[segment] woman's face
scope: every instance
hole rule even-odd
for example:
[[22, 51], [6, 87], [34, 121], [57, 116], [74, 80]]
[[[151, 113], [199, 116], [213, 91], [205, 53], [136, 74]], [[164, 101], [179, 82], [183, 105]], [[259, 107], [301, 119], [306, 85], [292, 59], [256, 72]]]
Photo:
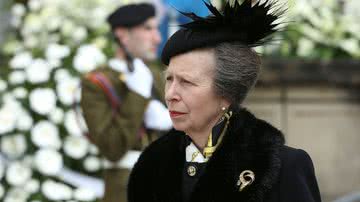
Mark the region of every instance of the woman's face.
[[166, 76], [165, 97], [174, 128], [178, 130], [183, 131], [189, 134], [210, 131], [222, 115], [222, 107], [226, 107], [230, 104], [225, 99], [215, 94], [213, 82], [215, 63], [215, 58], [213, 50], [207, 49], [205, 50], [196, 50], [173, 57], [166, 71]]

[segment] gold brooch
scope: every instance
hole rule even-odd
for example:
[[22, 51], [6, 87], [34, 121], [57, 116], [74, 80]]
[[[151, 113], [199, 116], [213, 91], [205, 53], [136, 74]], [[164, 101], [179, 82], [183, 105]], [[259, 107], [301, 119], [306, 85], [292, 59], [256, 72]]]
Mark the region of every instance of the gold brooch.
[[192, 177], [196, 175], [197, 169], [196, 171], [196, 167], [191, 165], [191, 166], [188, 167], [187, 171], [188, 175]]
[[237, 182], [237, 186], [239, 186], [239, 192], [240, 192], [247, 186], [252, 184], [255, 180], [255, 175], [253, 171], [249, 170], [245, 170], [242, 172], [241, 173], [239, 177], [239, 180]]

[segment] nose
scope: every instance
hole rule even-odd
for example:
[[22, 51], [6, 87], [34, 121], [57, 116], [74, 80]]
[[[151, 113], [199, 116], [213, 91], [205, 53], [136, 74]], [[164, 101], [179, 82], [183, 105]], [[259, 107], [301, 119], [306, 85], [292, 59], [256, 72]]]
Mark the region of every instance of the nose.
[[180, 100], [180, 96], [178, 92], [177, 85], [175, 82], [171, 81], [167, 81], [165, 87], [165, 99], [168, 104], [168, 105], [173, 102], [179, 101]]

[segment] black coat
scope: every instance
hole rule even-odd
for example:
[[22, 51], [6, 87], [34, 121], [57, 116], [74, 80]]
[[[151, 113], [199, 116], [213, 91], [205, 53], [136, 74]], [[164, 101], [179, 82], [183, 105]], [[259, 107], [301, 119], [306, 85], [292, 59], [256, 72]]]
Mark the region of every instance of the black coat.
[[[206, 169], [196, 185], [189, 201], [194, 202], [307, 202], [320, 202], [321, 200], [312, 162], [310, 157], [305, 151], [289, 147], [284, 145], [284, 138], [281, 132], [262, 120], [256, 118], [250, 113], [242, 109], [234, 113], [231, 119], [230, 124], [221, 144], [208, 162]], [[132, 171], [128, 187], [128, 196], [129, 202], [182, 202], [182, 185], [183, 167], [185, 160], [184, 133], [173, 130], [148, 147], [141, 156]], [[237, 183], [240, 173], [245, 170], [252, 170], [255, 174], [255, 182], [240, 192]]]

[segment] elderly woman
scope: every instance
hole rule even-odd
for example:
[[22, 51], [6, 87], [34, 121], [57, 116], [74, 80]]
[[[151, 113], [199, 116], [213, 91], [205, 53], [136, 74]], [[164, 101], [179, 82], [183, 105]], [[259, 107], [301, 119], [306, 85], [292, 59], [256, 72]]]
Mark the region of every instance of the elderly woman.
[[[284, 138], [281, 132], [266, 122], [257, 118], [240, 105], [257, 79], [261, 63], [259, 56], [251, 48], [262, 43], [267, 37], [275, 31], [275, 22], [283, 12], [273, 0], [266, 0], [264, 4], [245, 0], [241, 5], [237, 1], [226, 4], [223, 14], [211, 5], [206, 4], [213, 15], [206, 18], [201, 18], [193, 14], [188, 14], [194, 21], [185, 25], [169, 39], [163, 51], [162, 60], [167, 66], [165, 96], [174, 129], [147, 148], [140, 157], [132, 172], [128, 187], [128, 202], [249, 202], [317, 202], [321, 201], [313, 166], [311, 159], [305, 151], [284, 146]], [[268, 12], [276, 7], [275, 12]]]

